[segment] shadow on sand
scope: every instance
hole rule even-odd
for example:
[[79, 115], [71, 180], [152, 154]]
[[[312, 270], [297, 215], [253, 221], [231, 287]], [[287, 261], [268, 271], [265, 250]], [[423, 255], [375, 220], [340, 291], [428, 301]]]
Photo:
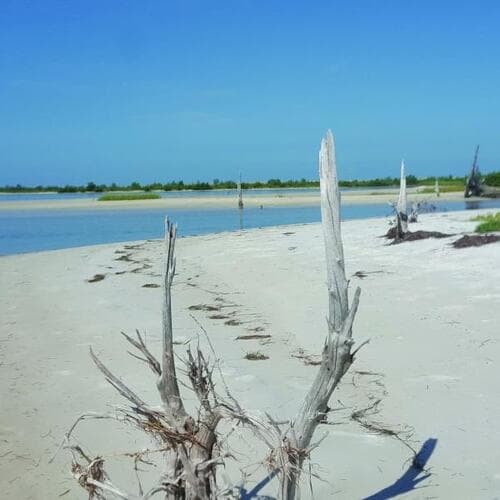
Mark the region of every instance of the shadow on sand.
[[433, 438], [429, 438], [422, 446], [420, 450], [414, 458], [410, 467], [404, 474], [391, 485], [370, 496], [362, 500], [387, 500], [416, 489], [417, 485], [431, 476], [431, 473], [425, 471], [425, 467], [436, 447], [437, 443], [437, 439]]
[[244, 488], [240, 488], [240, 500], [255, 500], [257, 499], [262, 500], [275, 500], [274, 497], [266, 496], [262, 496], [258, 495], [258, 492], [272, 480], [277, 473], [279, 469], [276, 469], [267, 476], [252, 489], [253, 490], [248, 491]]
[[[412, 464], [404, 474], [391, 485], [368, 497], [366, 497], [362, 500], [387, 500], [416, 489], [417, 485], [431, 476], [431, 473], [425, 471], [425, 467], [436, 447], [438, 439], [432, 438], [428, 438], [422, 446], [420, 450], [413, 459]], [[272, 480], [277, 473], [276, 469], [254, 487], [252, 490], [248, 491], [244, 488], [240, 488], [240, 500], [274, 500], [273, 497], [258, 495], [258, 492]]]

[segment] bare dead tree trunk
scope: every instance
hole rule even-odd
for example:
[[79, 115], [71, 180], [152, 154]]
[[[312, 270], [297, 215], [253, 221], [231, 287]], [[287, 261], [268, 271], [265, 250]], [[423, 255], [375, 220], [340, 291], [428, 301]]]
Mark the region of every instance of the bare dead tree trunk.
[[[145, 500], [161, 492], [166, 500], [214, 500], [223, 496], [218, 489], [216, 478], [216, 467], [223, 462], [217, 443], [216, 427], [224, 415], [236, 419], [245, 419], [240, 407], [228, 392], [229, 401], [220, 400], [216, 393], [212, 377], [212, 370], [199, 347], [194, 354], [189, 348], [187, 352], [186, 369], [192, 390], [198, 399], [199, 406], [194, 417], [185, 410], [177, 378], [173, 346], [172, 307], [171, 288], [175, 272], [175, 253], [176, 227], [167, 220], [165, 237], [166, 247], [166, 267], [163, 288], [164, 298], [162, 320], [162, 333], [163, 343], [161, 364], [148, 349], [138, 331], [136, 339], [124, 334], [125, 339], [140, 353], [131, 355], [146, 363], [158, 378], [157, 387], [163, 405], [162, 409], [151, 407], [130, 389], [103, 364], [91, 350], [91, 357], [108, 382], [128, 401], [129, 405], [120, 409], [117, 415], [88, 414], [79, 418], [66, 435], [66, 440], [69, 444], [71, 435], [77, 424], [88, 418], [107, 418], [134, 425], [151, 436], [160, 446], [153, 452], [162, 453], [163, 463], [160, 482], [147, 492], [138, 496], [123, 492], [111, 483], [104, 467], [104, 460], [99, 457], [92, 460], [83, 452], [80, 446], [68, 446], [73, 454], [73, 473], [82, 487], [88, 491], [90, 498], [104, 499], [109, 494], [128, 500], [135, 499]], [[137, 458], [141, 457], [143, 453], [137, 452]]]
[[399, 196], [397, 204], [396, 213], [396, 239], [402, 239], [408, 231], [407, 199], [406, 185], [405, 164], [403, 159], [401, 163], [400, 184], [400, 189]]
[[314, 446], [311, 442], [317, 426], [326, 419], [329, 410], [328, 403], [333, 392], [353, 361], [355, 352], [351, 352], [352, 344], [352, 327], [359, 303], [360, 287], [356, 289], [350, 309], [348, 302], [348, 282], [345, 276], [343, 247], [340, 224], [340, 193], [338, 187], [334, 141], [332, 133], [328, 131], [325, 139], [322, 140], [319, 158], [322, 221], [326, 258], [329, 311], [327, 322], [328, 331], [323, 349], [321, 366], [297, 416], [291, 425], [283, 440], [283, 448], [276, 453], [281, 467], [280, 480], [281, 494], [282, 500], [294, 500], [298, 495], [299, 482], [303, 463]]
[[237, 184], [238, 202], [238, 207], [239, 209], [243, 209], [244, 207], [242, 195], [242, 189], [241, 174], [240, 172], [239, 180]]
[[473, 162], [470, 173], [466, 181], [464, 196], [466, 198], [473, 196], [481, 196], [483, 190], [480, 173], [479, 172], [478, 161], [479, 145], [477, 145], [476, 148]]

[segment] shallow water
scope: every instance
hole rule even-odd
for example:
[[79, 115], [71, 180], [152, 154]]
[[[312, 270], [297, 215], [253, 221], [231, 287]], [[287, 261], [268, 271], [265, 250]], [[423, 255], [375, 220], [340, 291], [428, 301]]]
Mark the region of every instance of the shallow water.
[[[55, 200], [90, 199], [94, 200], [107, 193], [51, 193], [0, 193], [0, 202], [44, 200], [48, 201]], [[217, 189], [215, 190], [199, 190], [195, 191], [191, 190], [179, 191], [153, 191], [157, 194], [164, 198], [203, 197], [232, 197], [236, 198], [236, 189]], [[278, 188], [276, 189], [266, 188], [260, 189], [251, 189], [243, 191], [245, 197], [268, 196], [284, 196], [290, 194], [296, 195], [307, 194], [319, 194], [319, 188]], [[341, 188], [340, 191], [345, 191], [388, 190], [394, 189], [394, 186], [384, 187], [360, 188]]]
[[[202, 210], [176, 209], [124, 210], [32, 210], [0, 212], [0, 255], [40, 251], [133, 240], [153, 239], [162, 237], [165, 216], [167, 215], [178, 224], [180, 237], [186, 236], [289, 224], [318, 222], [320, 218], [320, 207], [296, 207], [248, 208], [241, 211], [237, 209], [218, 209]], [[342, 209], [342, 218], [347, 220], [391, 215], [391, 207], [383, 204], [346, 205]], [[447, 211], [482, 208], [500, 208], [500, 200], [483, 200], [478, 202], [469, 202], [461, 201], [436, 203], [436, 211]]]

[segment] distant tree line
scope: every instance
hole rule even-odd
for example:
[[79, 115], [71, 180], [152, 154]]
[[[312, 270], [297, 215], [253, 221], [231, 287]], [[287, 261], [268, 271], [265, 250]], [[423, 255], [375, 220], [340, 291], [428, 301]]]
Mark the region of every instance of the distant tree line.
[[[172, 191], [193, 190], [236, 189], [237, 185], [235, 181], [223, 181], [215, 178], [212, 182], [203, 182], [185, 183], [181, 180], [164, 183], [158, 182], [147, 184], [141, 184], [136, 181], [127, 185], [109, 184], [97, 184], [93, 182], [89, 182], [85, 185], [76, 186], [72, 185], [58, 186], [54, 185], [46, 186], [23, 186], [19, 184], [13, 186], [7, 185], [0, 188], [0, 192], [13, 193], [47, 192], [70, 193], [95, 192], [134, 191]], [[275, 177], [266, 181], [242, 182], [242, 189], [277, 188], [319, 188], [319, 181], [302, 179], [298, 180], [282, 180]], [[366, 180], [345, 180], [339, 182], [340, 187], [357, 187], [362, 188], [399, 186], [399, 177], [385, 177]], [[437, 177], [418, 178], [413, 175], [407, 175], [407, 186], [433, 185]], [[464, 185], [464, 177], [450, 176], [438, 177], [440, 185]], [[483, 178], [486, 184], [492, 186], [500, 186], [500, 171], [487, 174]]]

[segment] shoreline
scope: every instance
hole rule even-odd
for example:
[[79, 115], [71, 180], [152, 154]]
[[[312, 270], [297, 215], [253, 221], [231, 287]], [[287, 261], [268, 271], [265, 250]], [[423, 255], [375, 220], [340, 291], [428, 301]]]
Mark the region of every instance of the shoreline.
[[[0, 212], [19, 210], [113, 210], [119, 209], [138, 210], [161, 208], [198, 209], [236, 208], [237, 204], [236, 197], [214, 196], [205, 197], [187, 196], [157, 199], [153, 200], [99, 201], [94, 199], [52, 200], [0, 201]], [[319, 190], [316, 194], [300, 193], [266, 196], [249, 196], [242, 198], [246, 208], [301, 206], [319, 206], [320, 202]], [[361, 192], [346, 191], [342, 193], [342, 201], [343, 205], [366, 204], [385, 204], [397, 201], [398, 191], [380, 193], [370, 190]], [[442, 193], [439, 197], [433, 195], [420, 193], [415, 190], [408, 190], [408, 202], [423, 202], [436, 203], [448, 201], [480, 201], [484, 198], [470, 198], [465, 200], [461, 192]]]

